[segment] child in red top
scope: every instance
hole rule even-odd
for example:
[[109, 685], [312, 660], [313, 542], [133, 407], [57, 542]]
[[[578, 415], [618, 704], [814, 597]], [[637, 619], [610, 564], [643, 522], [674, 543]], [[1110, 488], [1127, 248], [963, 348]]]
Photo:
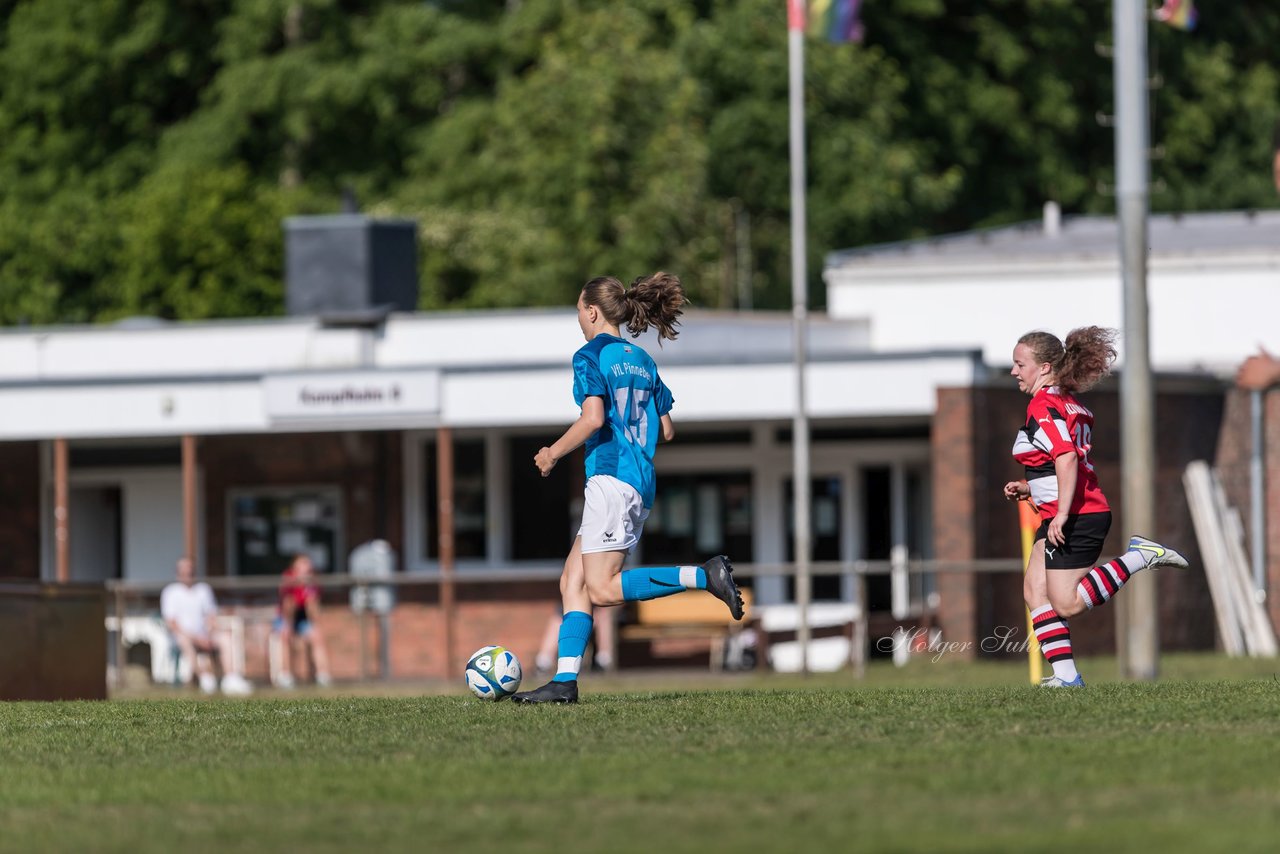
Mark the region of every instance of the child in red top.
[[282, 582], [279, 589], [282, 615], [285, 607], [296, 613], [301, 613], [303, 620], [306, 616], [306, 610], [311, 602], [319, 596], [318, 587], [310, 582], [314, 572], [312, 561], [304, 555], [297, 555], [282, 574]]
[[1011, 374], [1017, 378], [1019, 389], [1031, 397], [1025, 423], [1016, 436], [1012, 454], [1024, 467], [1026, 480], [1006, 482], [1003, 492], [1007, 500], [1033, 500], [1042, 518], [1024, 577], [1024, 598], [1032, 616], [1033, 630], [1055, 673], [1043, 683], [1051, 687], [1084, 687], [1075, 665], [1066, 618], [1105, 603], [1138, 571], [1163, 565], [1187, 566], [1185, 559], [1176, 551], [1140, 536], [1131, 536], [1128, 552], [1105, 564], [1095, 566], [1111, 523], [1111, 512], [1088, 456], [1093, 443], [1093, 413], [1077, 400], [1074, 394], [1088, 389], [1109, 372], [1116, 355], [1114, 331], [1095, 326], [1073, 330], [1063, 342], [1047, 332], [1032, 332], [1020, 338], [1014, 350]]
[[293, 639], [297, 638], [310, 648], [315, 670], [316, 684], [327, 687], [331, 682], [326, 644], [318, 623], [320, 605], [319, 588], [312, 582], [314, 575], [314, 565], [310, 557], [304, 554], [297, 554], [283, 574], [279, 592], [278, 616], [274, 624], [281, 637], [281, 671], [276, 681], [278, 687], [291, 688], [295, 684], [292, 663]]

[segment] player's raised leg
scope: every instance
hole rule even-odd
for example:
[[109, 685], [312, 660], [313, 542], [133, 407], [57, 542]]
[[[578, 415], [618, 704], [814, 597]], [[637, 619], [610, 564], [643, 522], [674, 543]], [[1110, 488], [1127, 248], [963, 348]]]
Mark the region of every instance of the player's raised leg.
[[1133, 536], [1130, 541], [1128, 550], [1117, 558], [1083, 572], [1074, 584], [1053, 585], [1051, 572], [1051, 598], [1059, 612], [1069, 616], [1103, 605], [1116, 595], [1135, 573], [1147, 568], [1156, 569], [1162, 566], [1187, 567], [1187, 560], [1176, 550], [1139, 536]]
[[732, 566], [727, 557], [717, 556], [700, 565], [646, 566], [622, 571], [624, 558], [639, 541], [649, 510], [644, 506], [641, 494], [630, 485], [611, 477], [594, 477], [588, 481], [581, 534], [587, 588], [592, 604], [601, 606], [659, 598], [692, 589], [705, 589], [725, 602], [736, 620], [742, 617], [742, 599], [732, 576]]
[[1146, 567], [1154, 570], [1162, 566], [1172, 566], [1186, 569], [1188, 563], [1184, 556], [1172, 548], [1135, 534], [1130, 539], [1128, 547], [1129, 552], [1137, 552], [1143, 555], [1146, 561]]
[[[618, 581], [619, 591], [624, 601], [638, 601], [659, 598], [692, 589], [706, 590], [725, 602], [735, 620], [743, 619], [743, 600], [732, 574], [732, 565], [728, 557], [721, 555], [712, 558], [701, 565], [689, 565], [634, 568], [621, 572]], [[615, 592], [610, 588], [610, 596]]]

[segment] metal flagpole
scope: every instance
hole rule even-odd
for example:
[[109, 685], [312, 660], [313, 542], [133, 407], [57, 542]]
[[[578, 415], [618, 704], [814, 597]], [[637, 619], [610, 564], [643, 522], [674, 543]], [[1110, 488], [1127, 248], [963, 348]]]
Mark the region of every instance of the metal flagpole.
[[797, 641], [800, 648], [800, 671], [807, 673], [809, 669], [808, 651], [810, 636], [808, 612], [811, 598], [810, 558], [811, 540], [810, 513], [810, 462], [809, 429], [806, 408], [805, 378], [807, 310], [807, 264], [804, 102], [804, 62], [805, 0], [788, 0], [789, 48], [789, 106], [790, 128], [793, 351], [796, 392], [792, 437], [793, 463], [795, 598], [797, 609]]
[[[1128, 532], [1156, 534], [1154, 506], [1155, 455], [1154, 450], [1154, 393], [1149, 359], [1147, 277], [1148, 160], [1147, 0], [1113, 0], [1115, 125], [1116, 191], [1123, 290], [1124, 342], [1125, 359], [1121, 376], [1121, 464], [1124, 522]], [[1140, 572], [1130, 582], [1124, 596], [1118, 597], [1117, 636], [1122, 675], [1138, 679], [1155, 679], [1158, 671], [1158, 641], [1156, 572]]]

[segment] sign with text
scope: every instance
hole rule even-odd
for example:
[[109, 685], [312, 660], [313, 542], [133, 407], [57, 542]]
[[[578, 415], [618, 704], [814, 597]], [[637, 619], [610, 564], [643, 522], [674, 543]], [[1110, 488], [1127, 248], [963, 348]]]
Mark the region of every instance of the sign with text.
[[388, 418], [438, 413], [440, 406], [440, 373], [432, 370], [336, 373], [314, 373], [267, 376], [263, 381], [266, 414], [272, 420], [308, 420], [361, 418]]

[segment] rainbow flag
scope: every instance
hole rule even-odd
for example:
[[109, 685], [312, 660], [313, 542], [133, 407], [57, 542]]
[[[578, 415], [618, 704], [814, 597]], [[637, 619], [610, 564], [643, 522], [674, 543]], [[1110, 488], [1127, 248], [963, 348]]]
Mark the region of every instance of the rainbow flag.
[[828, 40], [833, 43], [861, 42], [864, 35], [864, 29], [859, 19], [862, 0], [810, 0], [808, 7], [808, 19], [807, 32], [810, 37]]
[[1164, 0], [1163, 6], [1154, 12], [1156, 19], [1176, 28], [1186, 31], [1194, 30], [1197, 23], [1197, 14], [1192, 0]]

